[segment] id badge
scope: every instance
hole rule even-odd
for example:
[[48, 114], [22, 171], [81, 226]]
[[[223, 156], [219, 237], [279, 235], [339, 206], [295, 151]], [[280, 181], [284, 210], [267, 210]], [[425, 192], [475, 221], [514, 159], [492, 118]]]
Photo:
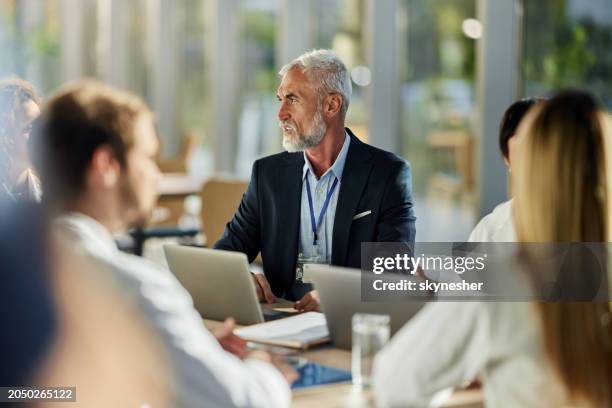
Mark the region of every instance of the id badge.
[[312, 280], [307, 271], [304, 267], [304, 265], [309, 264], [315, 264], [319, 263], [320, 259], [319, 255], [307, 256], [300, 253], [298, 257], [296, 269], [296, 281], [303, 283], [307, 283], [311, 284]]

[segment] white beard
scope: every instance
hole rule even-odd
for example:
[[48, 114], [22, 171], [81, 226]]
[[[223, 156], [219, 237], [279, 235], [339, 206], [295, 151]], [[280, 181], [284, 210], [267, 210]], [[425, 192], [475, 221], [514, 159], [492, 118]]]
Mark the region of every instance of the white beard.
[[292, 153], [301, 151], [318, 145], [323, 138], [327, 130], [327, 126], [323, 119], [321, 112], [318, 109], [314, 116], [312, 125], [309, 131], [305, 134], [296, 134], [293, 124], [285, 122], [280, 123], [281, 128], [286, 125], [290, 125], [293, 129], [293, 137], [289, 136], [283, 133], [282, 147], [288, 152]]

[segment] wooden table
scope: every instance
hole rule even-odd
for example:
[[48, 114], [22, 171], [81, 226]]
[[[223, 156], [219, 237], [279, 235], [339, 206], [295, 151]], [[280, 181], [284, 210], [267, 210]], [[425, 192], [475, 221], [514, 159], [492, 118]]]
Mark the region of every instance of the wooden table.
[[[329, 385], [293, 391], [292, 406], [298, 408], [350, 408], [368, 408], [375, 407], [372, 395], [369, 390], [363, 390], [348, 383], [338, 383]], [[298, 352], [298, 355], [320, 364], [351, 371], [351, 352], [337, 348], [329, 344]], [[457, 390], [442, 407], [447, 408], [483, 408], [481, 390]], [[291, 303], [284, 301], [278, 304], [268, 305], [263, 305], [263, 307], [275, 309], [286, 309]], [[211, 320], [204, 320], [204, 324], [210, 329], [221, 323]]]
[[[292, 407], [309, 408], [314, 407], [321, 408], [334, 407], [369, 408], [375, 406], [371, 390], [364, 390], [349, 383], [340, 383], [294, 391]], [[351, 367], [351, 352], [328, 345], [316, 349], [300, 352], [301, 356], [318, 363], [350, 371]], [[481, 390], [459, 390], [454, 393], [446, 403], [441, 406], [444, 408], [483, 408]]]
[[182, 173], [164, 173], [159, 181], [158, 189], [160, 196], [185, 196], [191, 194], [198, 194], [201, 190], [203, 182], [203, 179], [199, 179]]

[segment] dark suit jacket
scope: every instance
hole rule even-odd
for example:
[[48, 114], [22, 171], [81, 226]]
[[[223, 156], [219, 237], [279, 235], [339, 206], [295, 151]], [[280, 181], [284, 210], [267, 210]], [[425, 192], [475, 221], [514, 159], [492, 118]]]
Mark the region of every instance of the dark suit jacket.
[[[409, 163], [396, 155], [365, 144], [347, 129], [351, 139], [339, 191], [332, 238], [332, 265], [361, 268], [361, 242], [415, 242], [415, 221], [411, 191], [411, 172]], [[295, 271], [298, 252], [302, 187], [303, 153], [290, 153], [284, 152], [257, 160], [254, 164], [249, 186], [233, 219], [228, 223], [221, 239], [215, 244], [214, 248], [244, 252], [251, 263], [261, 250], [264, 271], [275, 296], [286, 297], [295, 281]], [[353, 221], [353, 216], [369, 210], [371, 214]]]

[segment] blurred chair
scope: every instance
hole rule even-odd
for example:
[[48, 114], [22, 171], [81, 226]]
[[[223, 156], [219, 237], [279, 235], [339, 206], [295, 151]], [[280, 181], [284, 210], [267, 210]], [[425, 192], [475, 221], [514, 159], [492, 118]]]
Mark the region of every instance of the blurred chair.
[[473, 139], [468, 132], [461, 130], [442, 130], [431, 132], [427, 138], [427, 142], [430, 148], [435, 152], [434, 157], [440, 159], [445, 159], [439, 162], [440, 167], [445, 167], [432, 175], [429, 181], [429, 186], [430, 190], [444, 193], [448, 196], [453, 197], [464, 195], [470, 195], [474, 189], [474, 168], [473, 164], [474, 150], [474, 143]]
[[158, 155], [157, 161], [160, 169], [163, 173], [188, 173], [187, 165], [190, 158], [196, 149], [198, 144], [197, 138], [192, 131], [186, 131], [183, 138], [179, 153], [175, 157], [167, 159], [163, 159]]
[[184, 206], [185, 198], [191, 195], [197, 195], [202, 191], [203, 180], [185, 173], [164, 173], [159, 184], [159, 195], [158, 206], [164, 208], [165, 214], [152, 222], [151, 225], [176, 226], [180, 217], [184, 210]]
[[359, 140], [367, 144], [371, 143], [370, 142], [370, 138], [369, 129], [367, 126], [358, 124], [350, 123], [352, 124], [347, 125], [353, 132], [357, 137]]
[[202, 228], [206, 238], [206, 245], [212, 247], [216, 241], [220, 239], [224, 231], [226, 224], [231, 220], [235, 213], [248, 186], [248, 181], [217, 177], [213, 177], [205, 182], [201, 191], [202, 205]]

